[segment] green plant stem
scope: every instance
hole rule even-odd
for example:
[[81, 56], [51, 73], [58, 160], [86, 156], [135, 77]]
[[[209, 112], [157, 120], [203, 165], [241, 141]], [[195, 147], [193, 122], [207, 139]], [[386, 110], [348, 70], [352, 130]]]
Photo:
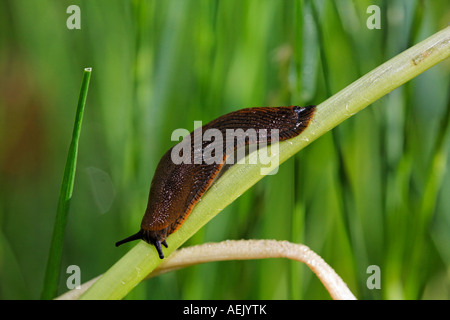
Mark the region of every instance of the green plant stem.
[[41, 299], [53, 299], [57, 293], [60, 271], [63, 244], [67, 215], [69, 209], [72, 196], [76, 167], [79, 140], [81, 129], [83, 115], [87, 96], [92, 69], [85, 67], [78, 101], [75, 119], [71, 143], [68, 152], [60, 193], [55, 221], [44, 282]]
[[[156, 277], [162, 274], [190, 266], [215, 261], [246, 260], [254, 259], [285, 258], [301, 262], [307, 265], [317, 276], [324, 285], [333, 299], [346, 300], [352, 300], [356, 299], [345, 283], [327, 263], [319, 256], [305, 245], [293, 243], [287, 241], [267, 240], [227, 240], [219, 243], [207, 243], [180, 249], [175, 252], [162, 263], [151, 273], [146, 278]], [[74, 289], [56, 298], [59, 300], [73, 300], [82, 295], [99, 277], [97, 277], [85, 283], [78, 289]]]
[[[313, 120], [305, 131], [297, 137], [279, 144], [279, 164], [283, 162], [313, 141], [345, 120], [363, 109], [383, 96], [450, 56], [450, 27], [447, 27], [388, 61], [362, 77], [322, 103], [318, 106]], [[163, 251], [166, 256], [181, 245], [223, 209], [263, 177], [259, 172], [264, 165], [250, 165], [234, 165], [220, 178], [202, 198], [188, 218], [178, 231], [169, 236], [167, 240], [169, 248]], [[153, 247], [141, 241], [114, 265], [83, 295], [80, 299], [121, 299], [154, 269], [161, 263]]]

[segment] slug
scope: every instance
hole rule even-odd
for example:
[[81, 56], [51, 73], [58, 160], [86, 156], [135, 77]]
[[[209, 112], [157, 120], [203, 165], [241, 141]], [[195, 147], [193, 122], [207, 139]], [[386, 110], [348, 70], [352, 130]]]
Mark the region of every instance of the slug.
[[[300, 134], [308, 125], [314, 114], [315, 106], [302, 107], [297, 106], [283, 107], [270, 107], [248, 108], [226, 114], [191, 132], [189, 136], [166, 152], [161, 159], [156, 169], [150, 188], [148, 203], [139, 232], [116, 243], [116, 247], [130, 241], [141, 239], [155, 246], [160, 258], [165, 258], [161, 246], [167, 247], [166, 238], [178, 229], [189, 215], [198, 201], [210, 187], [222, 168], [227, 158], [238, 148], [258, 143], [264, 140], [269, 144], [272, 140], [272, 129], [277, 129], [279, 141], [290, 139]], [[232, 141], [231, 145], [222, 143], [222, 154], [213, 154], [223, 160], [213, 162], [197, 157], [211, 148], [213, 142], [202, 140], [200, 145], [194, 143], [195, 139], [209, 130], [215, 130], [225, 136], [230, 129], [245, 135]], [[172, 157], [173, 154], [178, 155], [181, 151], [180, 147], [188, 147], [191, 162], [175, 164]], [[252, 129], [257, 132], [256, 136], [249, 135], [244, 132]]]

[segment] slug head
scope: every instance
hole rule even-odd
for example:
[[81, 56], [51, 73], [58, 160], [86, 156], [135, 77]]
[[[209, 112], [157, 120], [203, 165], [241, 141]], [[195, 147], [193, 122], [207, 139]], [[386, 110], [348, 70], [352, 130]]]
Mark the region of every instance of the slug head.
[[151, 231], [142, 229], [140, 231], [135, 234], [128, 237], [120, 241], [116, 242], [116, 247], [117, 247], [125, 243], [136, 240], [143, 240], [148, 243], [155, 246], [156, 249], [161, 260], [162, 259], [164, 258], [164, 253], [163, 255], [161, 244], [167, 248], [168, 248], [168, 246], [165, 240], [158, 240], [154, 235], [153, 236]]

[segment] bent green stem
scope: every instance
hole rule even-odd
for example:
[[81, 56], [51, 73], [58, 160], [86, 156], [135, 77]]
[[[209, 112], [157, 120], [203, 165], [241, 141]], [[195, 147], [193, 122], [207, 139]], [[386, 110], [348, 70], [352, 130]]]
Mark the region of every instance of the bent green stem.
[[[165, 260], [150, 274], [146, 278], [155, 277], [165, 273], [194, 265], [215, 261], [242, 260], [276, 258], [285, 258], [298, 261], [307, 265], [317, 276], [330, 294], [333, 299], [338, 300], [354, 300], [356, 299], [345, 283], [329, 265], [318, 255], [305, 245], [292, 243], [287, 241], [265, 240], [229, 240], [217, 243], [207, 243], [178, 250]], [[78, 297], [99, 279], [98, 276], [82, 285], [80, 289], [74, 289], [56, 299], [63, 300], [72, 300]]]

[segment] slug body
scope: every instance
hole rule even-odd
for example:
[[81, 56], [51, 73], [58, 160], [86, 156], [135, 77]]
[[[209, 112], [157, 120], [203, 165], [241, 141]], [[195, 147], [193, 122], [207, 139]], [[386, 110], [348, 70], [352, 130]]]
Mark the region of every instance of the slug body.
[[[167, 248], [166, 238], [178, 229], [191, 212], [195, 205], [209, 188], [221, 170], [227, 158], [238, 148], [257, 143], [264, 139], [269, 144], [272, 140], [271, 130], [278, 129], [278, 141], [290, 139], [300, 134], [308, 125], [314, 114], [315, 106], [300, 107], [296, 106], [288, 107], [272, 107], [248, 108], [226, 114], [191, 132], [190, 139], [184, 140], [166, 152], [157, 166], [150, 188], [148, 204], [139, 232], [115, 244], [117, 246], [130, 241], [141, 239], [155, 246], [161, 259], [164, 258], [161, 244]], [[212, 141], [202, 141], [200, 145], [194, 143], [196, 135], [203, 134], [210, 129], [216, 129], [225, 136], [228, 129], [234, 130], [241, 129], [245, 131], [249, 129], [255, 130], [257, 135], [253, 137], [247, 135], [242, 139], [233, 140], [231, 144], [223, 145], [222, 161], [210, 163], [201, 158], [197, 162], [175, 164], [171, 157], [174, 148], [178, 148], [188, 140], [192, 160], [196, 155], [201, 154], [211, 146]]]

